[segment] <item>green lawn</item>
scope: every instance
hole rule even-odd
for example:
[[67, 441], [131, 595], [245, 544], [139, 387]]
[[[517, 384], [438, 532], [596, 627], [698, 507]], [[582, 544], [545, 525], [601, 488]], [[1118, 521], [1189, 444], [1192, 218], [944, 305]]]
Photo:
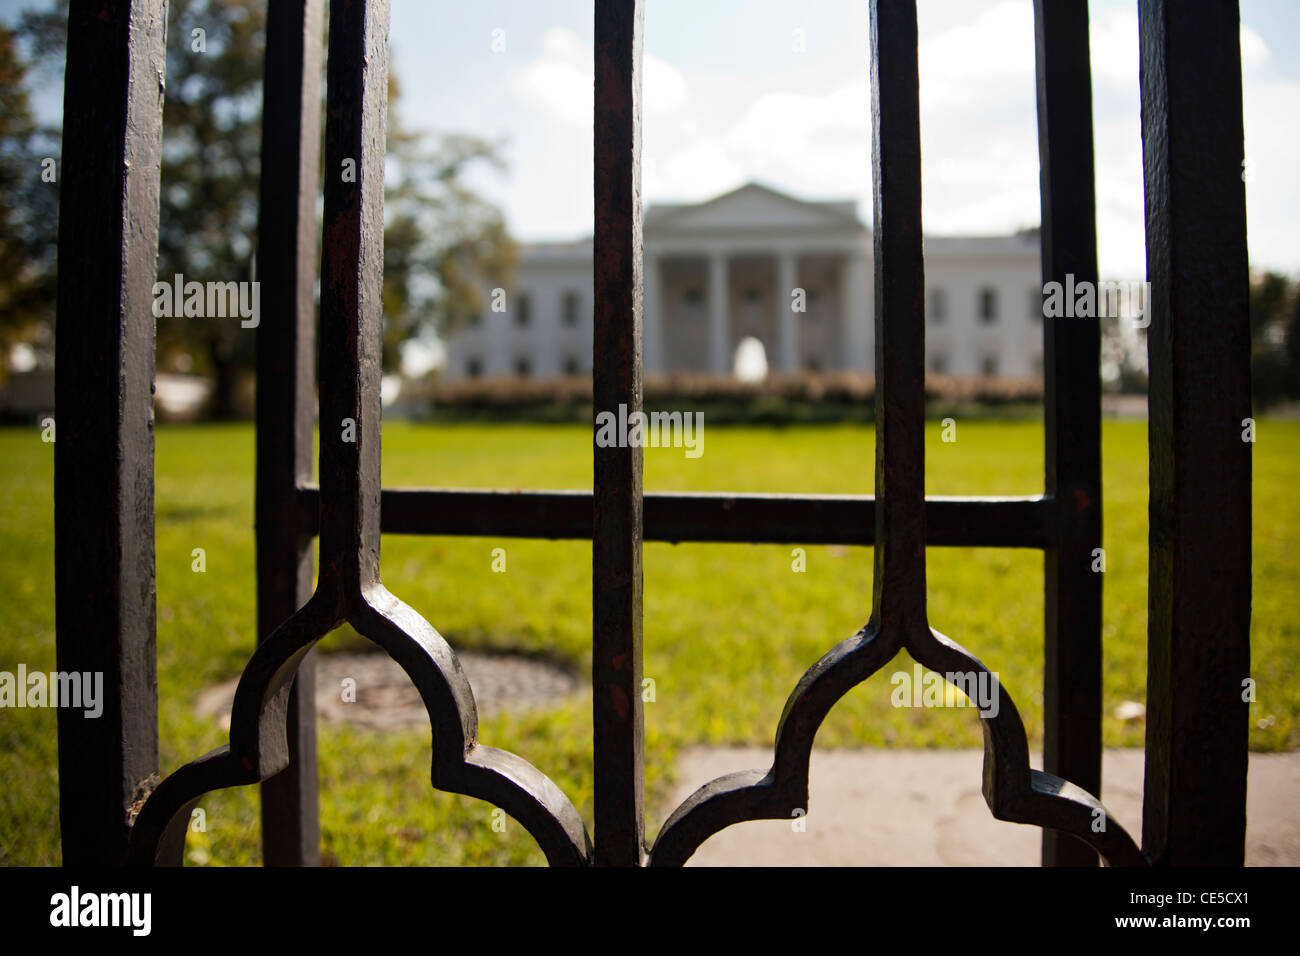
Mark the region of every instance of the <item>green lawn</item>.
[[[669, 810], [663, 803], [677, 749], [695, 743], [770, 743], [785, 699], [805, 668], [864, 622], [870, 611], [870, 549], [808, 547], [806, 573], [793, 573], [790, 547], [649, 544], [645, 553], [645, 675], [656, 680], [656, 701], [646, 704], [648, 835], [653, 837]], [[157, 437], [158, 650], [163, 773], [224, 742], [221, 731], [192, 714], [193, 697], [206, 686], [238, 674], [253, 644], [252, 430], [249, 426], [160, 427]], [[579, 542], [388, 537], [383, 541], [384, 580], [389, 589], [425, 615], [455, 647], [543, 650], [590, 674], [590, 545]], [[494, 833], [488, 804], [430, 790], [428, 734], [378, 734], [324, 725], [320, 733], [324, 858], [338, 864], [541, 863], [541, 853], [517, 823]], [[1272, 751], [1300, 746], [1300, 623], [1295, 615], [1300, 548], [1300, 423], [1262, 422], [1255, 450], [1253, 669], [1259, 699], [1252, 709], [1251, 747]], [[1032, 745], [1042, 740], [1042, 558], [1031, 551], [934, 549], [928, 554], [931, 622], [998, 671], [1026, 721]], [[646, 449], [646, 487], [651, 490], [865, 493], [873, 486], [873, 433], [867, 426], [711, 429], [701, 459], [686, 459], [680, 449]], [[540, 488], [591, 487], [590, 430], [575, 426], [424, 426], [394, 423], [384, 429], [384, 484]], [[1123, 725], [1108, 715], [1120, 701], [1145, 698], [1146, 538], [1146, 431], [1142, 424], [1108, 423], [1105, 429], [1105, 743], [1141, 746], [1142, 724]], [[0, 627], [0, 670], [53, 670], [52, 447], [34, 429], [0, 431], [0, 486], [6, 506], [0, 517], [0, 588], [11, 600]], [[0, 719], [0, 864], [55, 864], [59, 857], [55, 711], [4, 709]], [[1042, 490], [1042, 433], [1035, 423], [962, 422], [955, 443], [941, 443], [938, 422], [928, 427], [928, 494], [1029, 494]], [[893, 709], [887, 672], [854, 689], [832, 712], [818, 738], [819, 746], [978, 746], [978, 719], [970, 709]], [[555, 779], [591, 823], [590, 700], [586, 697], [555, 711], [482, 721], [481, 740], [522, 754]], [[253, 787], [205, 797], [207, 833], [190, 834], [189, 863], [257, 863], [260, 858]], [[506, 548], [508, 573], [491, 572], [492, 548]], [[205, 548], [207, 573], [191, 571], [191, 550]], [[327, 651], [359, 638], [336, 632], [321, 645]]]

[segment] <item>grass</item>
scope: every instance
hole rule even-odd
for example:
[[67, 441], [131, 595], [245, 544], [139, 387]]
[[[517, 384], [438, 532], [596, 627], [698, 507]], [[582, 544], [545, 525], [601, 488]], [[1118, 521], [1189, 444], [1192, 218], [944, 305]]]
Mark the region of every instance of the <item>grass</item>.
[[[864, 622], [870, 611], [870, 549], [808, 547], [805, 573], [793, 573], [790, 547], [650, 544], [645, 548], [645, 676], [655, 680], [655, 701], [645, 706], [649, 837], [663, 823], [675, 754], [689, 744], [770, 744], [785, 698], [807, 666]], [[204, 687], [238, 674], [254, 641], [253, 434], [248, 426], [160, 427], [157, 436], [157, 581], [161, 767], [164, 774], [225, 741], [222, 731], [191, 711]], [[386, 537], [382, 561], [386, 586], [426, 616], [456, 648], [517, 649], [548, 653], [590, 674], [590, 546], [581, 542]], [[494, 833], [488, 804], [430, 790], [428, 734], [380, 734], [326, 724], [320, 732], [324, 857], [336, 864], [536, 864], [543, 856], [518, 823]], [[1300, 746], [1300, 628], [1295, 613], [1300, 555], [1300, 424], [1263, 421], [1254, 451], [1254, 567], [1252, 748], [1273, 751]], [[1000, 674], [1025, 719], [1032, 746], [1042, 735], [1042, 557], [1031, 551], [932, 549], [928, 572], [931, 621]], [[687, 460], [680, 449], [646, 449], [647, 489], [831, 493], [869, 492], [873, 481], [873, 435], [869, 426], [709, 429], [703, 458]], [[423, 426], [392, 422], [384, 431], [384, 484], [577, 489], [591, 486], [590, 431], [579, 426]], [[1146, 431], [1142, 424], [1108, 422], [1104, 429], [1105, 511], [1104, 739], [1107, 745], [1141, 746], [1144, 728], [1109, 716], [1120, 701], [1145, 699], [1146, 541]], [[1, 431], [0, 589], [11, 599], [0, 629], [0, 670], [53, 670], [52, 449], [34, 429]], [[4, 709], [0, 719], [0, 864], [59, 863], [55, 711]], [[1035, 423], [961, 422], [955, 443], [940, 442], [938, 422], [927, 434], [928, 494], [1029, 494], [1042, 490], [1042, 433]], [[818, 746], [977, 747], [979, 724], [972, 710], [892, 708], [887, 672], [852, 690], [831, 713], [818, 737]], [[585, 696], [552, 711], [482, 720], [481, 740], [522, 754], [557, 781], [590, 823], [592, 806], [590, 698]], [[246, 864], [260, 862], [255, 789], [242, 788], [205, 797], [206, 832], [189, 835], [189, 863]], [[337, 631], [320, 645], [326, 652], [360, 639]], [[492, 549], [506, 548], [507, 573], [492, 573]], [[193, 548], [205, 549], [206, 573], [191, 571]]]

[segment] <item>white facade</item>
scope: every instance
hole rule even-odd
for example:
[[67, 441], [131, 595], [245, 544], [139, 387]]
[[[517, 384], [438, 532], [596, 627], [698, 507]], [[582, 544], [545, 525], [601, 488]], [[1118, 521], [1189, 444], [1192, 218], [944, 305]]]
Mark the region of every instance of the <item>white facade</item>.
[[[873, 300], [871, 232], [857, 218], [854, 202], [805, 202], [753, 183], [701, 204], [649, 205], [644, 216], [644, 369], [649, 374], [683, 371], [729, 373], [740, 341], [753, 336], [763, 344], [769, 368], [774, 372], [872, 370], [873, 366]], [[927, 369], [946, 375], [1028, 377], [1042, 373], [1041, 283], [1038, 235], [925, 239], [927, 339]], [[502, 311], [488, 311], [449, 340], [445, 379], [517, 375], [540, 377], [590, 373], [592, 360], [592, 243], [587, 241], [522, 245], [513, 288], [505, 292]]]

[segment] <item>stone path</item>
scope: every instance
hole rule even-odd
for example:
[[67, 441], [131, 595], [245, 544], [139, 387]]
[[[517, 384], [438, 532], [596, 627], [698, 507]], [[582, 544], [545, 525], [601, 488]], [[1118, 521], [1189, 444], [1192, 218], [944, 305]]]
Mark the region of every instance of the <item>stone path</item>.
[[[815, 750], [811, 760], [810, 807], [803, 832], [796, 832], [789, 821], [758, 821], [729, 827], [706, 842], [687, 865], [706, 866], [862, 866], [1039, 865], [1041, 840], [1038, 828], [993, 820], [981, 795], [981, 750], [873, 750]], [[1300, 865], [1300, 752], [1251, 754], [1248, 781], [1247, 865]], [[1115, 819], [1140, 841], [1143, 754], [1141, 750], [1106, 750], [1103, 759], [1104, 802]], [[693, 748], [682, 755], [672, 807], [709, 779], [734, 771], [771, 766], [771, 748]], [[1042, 767], [1039, 755], [1032, 755], [1033, 766]]]
[[[382, 652], [336, 652], [317, 656], [317, 708], [324, 720], [347, 722], [372, 729], [429, 729], [428, 716], [419, 694], [400, 666]], [[578, 676], [552, 662], [522, 655], [458, 651], [458, 657], [472, 687], [480, 717], [507, 709], [517, 711], [555, 706], [579, 690]], [[217, 719], [224, 729], [229, 729], [229, 716], [238, 682], [236, 678], [203, 691], [195, 702], [196, 714]], [[344, 700], [344, 680], [355, 681], [355, 701]]]
[[[688, 866], [865, 866], [1040, 865], [1040, 829], [993, 820], [981, 795], [982, 751], [973, 750], [814, 750], [811, 765], [811, 806], [800, 831], [788, 821], [756, 821], [728, 828], [704, 843]], [[428, 721], [422, 702], [403, 670], [383, 653], [335, 652], [317, 657], [317, 706], [322, 718], [379, 730], [405, 728], [427, 729]], [[1300, 865], [1300, 751], [1285, 754], [1251, 754], [1248, 784], [1247, 865]], [[459, 652], [459, 657], [474, 690], [480, 713], [553, 707], [581, 690], [576, 675], [550, 661], [524, 656]], [[730, 772], [770, 766], [771, 749], [756, 748], [691, 748], [682, 753], [672, 802], [658, 812], [660, 820], [700, 785]], [[1104, 801], [1115, 819], [1136, 839], [1141, 836], [1142, 750], [1106, 750], [1103, 760]], [[217, 720], [227, 729], [237, 679], [205, 690], [196, 701], [195, 712]], [[344, 701], [343, 681], [355, 680], [355, 701]]]

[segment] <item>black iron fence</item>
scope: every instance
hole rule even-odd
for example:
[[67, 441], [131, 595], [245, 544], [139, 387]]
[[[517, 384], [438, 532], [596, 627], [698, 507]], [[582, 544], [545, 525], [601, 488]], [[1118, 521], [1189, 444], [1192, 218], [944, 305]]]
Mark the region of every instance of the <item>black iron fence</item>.
[[[258, 645], [238, 684], [228, 744], [158, 781], [151, 401], [164, 70], [165, 0], [73, 0], [68, 33], [57, 350], [56, 547], [59, 670], [106, 674], [102, 720], [59, 714], [63, 859], [70, 864], [180, 864], [190, 809], [209, 790], [261, 782], [265, 862], [308, 865], [319, 861], [312, 645], [345, 620], [392, 655], [420, 690], [433, 728], [432, 786], [489, 800], [520, 821], [554, 864], [679, 865], [716, 831], [745, 819], [788, 818], [808, 806], [808, 762], [815, 732], [834, 703], [903, 650], [932, 670], [983, 675], [998, 698], [984, 713], [984, 796], [995, 817], [1044, 827], [1044, 864], [1241, 864], [1244, 852], [1250, 590], [1250, 447], [1239, 434], [1251, 407], [1238, 6], [1228, 0], [1140, 0], [1141, 74], [1150, 314], [1150, 606], [1146, 783], [1140, 847], [1101, 807], [1101, 578], [1091, 568], [1101, 537], [1099, 330], [1095, 319], [1045, 321], [1045, 488], [1037, 497], [925, 499], [923, 486], [924, 336], [917, 30], [914, 0], [870, 2], [876, 325], [876, 496], [643, 495], [640, 448], [594, 446], [593, 492], [392, 491], [380, 487], [380, 362], [387, 0], [332, 0], [328, 57], [320, 324], [320, 487], [310, 483], [315, 394], [315, 281], [322, 0], [282, 0], [268, 5], [259, 262], [264, 321], [258, 331], [257, 494]], [[875, 587], [867, 623], [810, 667], [790, 696], [778, 726], [772, 767], [716, 779], [686, 799], [645, 847], [641, 692], [642, 548], [643, 540], [872, 544]], [[586, 538], [593, 542], [594, 833], [542, 770], [478, 741], [475, 700], [454, 653], [432, 626], [380, 584], [379, 537], [384, 533]], [[595, 314], [594, 409], [641, 409], [641, 0], [600, 0], [595, 5]], [[1045, 770], [1030, 769], [1026, 733], [1010, 694], [971, 652], [933, 627], [926, 612], [926, 546], [1034, 547], [1045, 552]], [[1097, 280], [1087, 0], [1035, 2], [1043, 282]], [[311, 589], [315, 539], [319, 538], [319, 583]], [[351, 159], [355, 177], [335, 174]]]

